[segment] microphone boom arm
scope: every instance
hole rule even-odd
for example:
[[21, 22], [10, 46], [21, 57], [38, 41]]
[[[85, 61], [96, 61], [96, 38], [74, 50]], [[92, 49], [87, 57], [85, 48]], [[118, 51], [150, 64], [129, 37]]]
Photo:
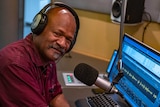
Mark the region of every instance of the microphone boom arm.
[[119, 50], [118, 57], [119, 61], [118, 59], [118, 71], [119, 71], [117, 75], [114, 79], [112, 83], [113, 85], [118, 83], [118, 82], [123, 76], [123, 72], [122, 67], [123, 69], [122, 55], [122, 43], [124, 32], [124, 26], [125, 12], [126, 2], [127, 4], [126, 0], [122, 0], [121, 16], [120, 29], [119, 45]]

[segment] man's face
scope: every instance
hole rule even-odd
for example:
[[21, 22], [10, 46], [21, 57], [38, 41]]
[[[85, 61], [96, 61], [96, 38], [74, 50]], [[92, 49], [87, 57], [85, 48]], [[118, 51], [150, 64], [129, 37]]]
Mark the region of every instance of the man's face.
[[71, 13], [70, 13], [64, 9], [60, 11], [55, 15], [49, 15], [48, 20], [48, 21], [47, 25], [42, 33], [38, 36], [37, 35], [38, 42], [38, 46], [36, 46], [40, 49], [38, 49], [41, 54], [42, 58], [44, 61], [49, 60], [56, 60], [63, 56], [65, 53], [69, 48], [73, 39], [74, 39], [74, 34], [76, 30], [76, 25], [75, 20]]

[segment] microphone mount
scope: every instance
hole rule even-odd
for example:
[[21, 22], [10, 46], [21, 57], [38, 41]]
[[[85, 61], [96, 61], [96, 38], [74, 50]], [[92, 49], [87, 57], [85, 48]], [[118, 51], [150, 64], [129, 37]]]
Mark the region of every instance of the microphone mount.
[[122, 67], [123, 69], [122, 55], [122, 43], [124, 32], [124, 27], [125, 13], [125, 8], [127, 4], [126, 0], [122, 0], [121, 15], [120, 30], [119, 45], [118, 61], [118, 71], [119, 71], [117, 75], [114, 79], [112, 83], [113, 85], [118, 83], [118, 82], [123, 76], [124, 75], [123, 72]]

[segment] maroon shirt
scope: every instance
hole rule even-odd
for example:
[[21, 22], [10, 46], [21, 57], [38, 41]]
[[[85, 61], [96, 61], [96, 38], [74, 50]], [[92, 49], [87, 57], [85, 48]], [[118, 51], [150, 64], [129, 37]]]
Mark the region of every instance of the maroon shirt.
[[30, 107], [47, 107], [52, 98], [53, 98], [58, 94], [62, 93], [62, 90], [60, 85], [57, 79], [56, 66], [54, 62], [50, 62], [45, 68], [43, 64], [42, 63], [39, 54], [35, 49], [35, 48], [32, 42], [32, 36], [30, 33], [26, 38], [17, 42], [11, 44], [4, 48], [0, 50], [0, 107], [4, 106], [5, 107], [23, 107], [21, 106]]

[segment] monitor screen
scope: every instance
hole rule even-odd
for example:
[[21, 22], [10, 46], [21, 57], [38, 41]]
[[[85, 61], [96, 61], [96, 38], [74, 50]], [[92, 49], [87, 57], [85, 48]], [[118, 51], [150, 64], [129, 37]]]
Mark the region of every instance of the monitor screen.
[[[131, 104], [131, 106], [142, 107], [160, 107], [160, 59], [160, 53], [147, 45], [141, 42], [127, 34], [126, 33], [123, 37], [122, 46], [122, 70], [124, 75], [115, 86], [120, 92], [129, 104]], [[112, 82], [115, 77], [118, 73], [119, 72], [117, 66], [119, 60], [117, 55], [111, 68], [110, 68], [109, 74], [109, 80]]]

